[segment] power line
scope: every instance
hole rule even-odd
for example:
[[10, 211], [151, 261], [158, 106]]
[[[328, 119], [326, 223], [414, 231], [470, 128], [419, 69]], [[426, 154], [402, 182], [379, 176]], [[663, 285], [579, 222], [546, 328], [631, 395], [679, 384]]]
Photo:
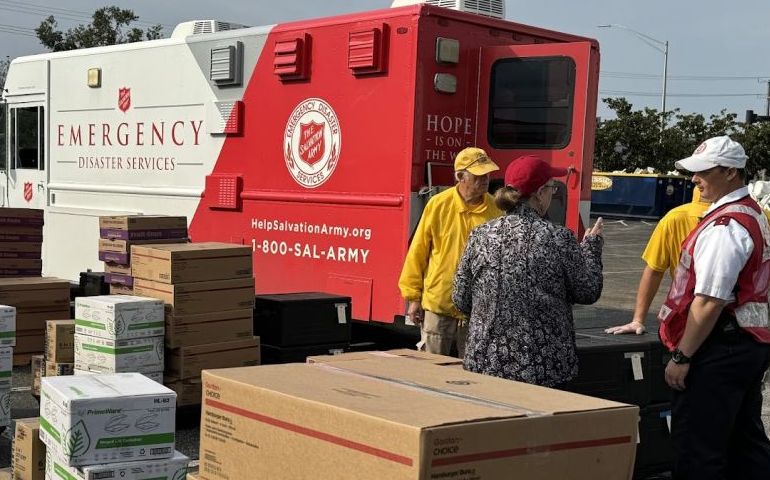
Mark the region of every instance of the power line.
[[32, 33], [28, 33], [21, 31], [7, 29], [4, 27], [0, 27], [0, 33], [5, 33], [23, 36], [36, 37], [36, 35]]
[[[766, 98], [767, 94], [751, 93], [679, 93], [668, 93], [667, 96], [674, 97], [687, 97], [694, 98], [717, 97], [751, 97]], [[600, 94], [607, 95], [621, 95], [632, 96], [655, 97], [660, 97], [661, 93], [657, 92], [623, 91], [622, 90], [605, 90], [600, 92]]]
[[[668, 75], [667, 80], [708, 81], [719, 81], [748, 80], [763, 81], [769, 79], [770, 75], [739, 76], [721, 75]], [[604, 71], [600, 74], [605, 77], [616, 78], [645, 79], [654, 80], [659, 80], [663, 77], [658, 74], [637, 73], [629, 72], [620, 72]]]
[[[46, 16], [53, 15], [57, 18], [62, 18], [74, 21], [88, 21], [93, 19], [93, 13], [39, 4], [16, 1], [17, 0], [0, 0], [0, 10], [4, 10], [31, 15], [40, 16], [38, 15]], [[135, 23], [150, 26], [157, 24], [167, 27], [171, 27], [171, 25], [139, 19], [133, 22]]]

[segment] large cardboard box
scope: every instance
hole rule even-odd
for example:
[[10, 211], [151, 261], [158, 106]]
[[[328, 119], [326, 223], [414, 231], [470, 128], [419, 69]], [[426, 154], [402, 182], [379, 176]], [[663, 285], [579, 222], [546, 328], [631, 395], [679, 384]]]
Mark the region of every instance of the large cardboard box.
[[166, 324], [165, 339], [167, 348], [173, 348], [246, 339], [253, 337], [253, 311], [249, 309], [243, 310], [231, 310], [189, 315], [176, 314], [173, 310], [166, 313], [165, 320]]
[[162, 336], [165, 330], [164, 317], [164, 304], [161, 300], [136, 296], [118, 295], [109, 295], [105, 296], [81, 297], [76, 299], [75, 306], [75, 333], [98, 337], [119, 340], [157, 336]]
[[32, 387], [32, 394], [35, 395], [40, 396], [41, 379], [45, 376], [45, 359], [44, 355], [31, 355], [31, 370], [33, 378]]
[[145, 240], [187, 237], [187, 217], [159, 216], [113, 216], [99, 218], [100, 238], [130, 240]]
[[22, 278], [0, 278], [0, 304], [10, 305], [17, 308], [17, 316], [23, 313], [31, 312], [50, 311], [56, 308], [69, 308], [70, 298], [70, 285], [68, 281], [50, 277], [24, 277]]
[[0, 212], [0, 228], [8, 226], [42, 226], [44, 223], [44, 212], [42, 209], [20, 208], [12, 208], [4, 207]]
[[175, 314], [182, 315], [206, 313], [233, 310], [252, 309], [254, 302], [254, 279], [250, 277], [237, 279], [206, 281], [188, 283], [170, 284], [137, 278], [134, 282], [134, 291], [136, 295], [156, 298], [165, 301], [168, 311], [171, 306]]
[[65, 306], [53, 307], [53, 310], [46, 311], [24, 312], [17, 312], [16, 321], [16, 325], [17, 335], [26, 335], [30, 332], [34, 331], [47, 330], [47, 321], [54, 320], [69, 320], [71, 316], [69, 305]]
[[12, 378], [13, 366], [13, 357], [14, 351], [13, 347], [5, 346], [0, 348], [0, 388], [10, 388]]
[[132, 273], [130, 264], [117, 264], [108, 262], [104, 262], [104, 271], [108, 273], [113, 273], [125, 275], [131, 275]]
[[46, 464], [46, 451], [45, 446], [39, 438], [39, 420], [36, 416], [35, 418], [15, 419], [15, 430], [13, 442], [13, 446], [12, 467], [14, 480], [42, 480], [45, 478]]
[[186, 243], [188, 240], [186, 236], [182, 238], [173, 238], [146, 240], [128, 240], [99, 238], [99, 260], [107, 262], [125, 265], [130, 264], [131, 245], [163, 244], [172, 243]]
[[163, 371], [164, 365], [164, 336], [116, 340], [89, 336], [75, 333], [75, 369], [105, 373], [133, 372], [146, 373]]
[[176, 393], [138, 373], [125, 373], [109, 375], [89, 375], [43, 378], [40, 411], [41, 438], [48, 448], [64, 465], [77, 466], [148, 459], [171, 458], [174, 453], [175, 433]]
[[252, 248], [247, 246], [214, 242], [156, 245], [132, 245], [131, 250], [131, 259], [132, 273], [134, 277], [170, 284], [252, 277]]
[[46, 480], [147, 480], [185, 480], [189, 458], [176, 450], [172, 458], [166, 459], [141, 460], [128, 462], [122, 462], [76, 467], [69, 466], [57, 459], [55, 455], [47, 455]]
[[168, 351], [166, 366], [166, 374], [171, 377], [182, 379], [201, 377], [201, 370], [259, 365], [260, 361], [260, 348], [259, 337], [254, 337], [249, 339], [218, 343], [183, 347]]
[[[163, 371], [158, 371], [156, 372], [145, 372], [141, 373], [141, 374], [154, 381], [161, 384], [164, 384], [164, 378]], [[74, 369], [73, 372], [74, 375], [100, 375], [114, 373], [112, 372], [106, 372], [90, 371]]]
[[441, 355], [420, 351], [408, 349], [395, 349], [386, 351], [372, 351], [343, 353], [334, 355], [329, 355], [313, 356], [307, 357], [307, 363], [332, 363], [383, 357], [398, 357], [411, 359], [428, 363], [435, 365], [443, 365], [445, 366], [458, 365], [462, 366], [464, 360], [454, 357]]
[[0, 426], [9, 426], [11, 422], [11, 386], [10, 382], [6, 383], [0, 384]]
[[37, 259], [41, 258], [42, 248], [42, 242], [0, 242], [0, 258], [4, 258]]
[[0, 305], [0, 346], [15, 346], [16, 328], [16, 308], [11, 306], [4, 305]]
[[110, 295], [129, 295], [133, 296], [134, 292], [133, 287], [130, 287], [122, 285], [109, 285], [109, 291]]
[[203, 371], [203, 398], [200, 455], [202, 480], [236, 478], [245, 471], [253, 478], [278, 478], [305, 479], [332, 478], [339, 480], [366, 478], [396, 480], [465, 479], [590, 480], [631, 478], [637, 439], [638, 407], [627, 405], [402, 358], [377, 358], [328, 364], [291, 364]]
[[43, 226], [15, 226], [11, 225], [0, 228], [0, 242], [27, 243], [41, 243], [43, 240]]
[[56, 363], [74, 363], [74, 344], [75, 320], [50, 320], [46, 322], [46, 333], [45, 356], [48, 361]]
[[58, 363], [49, 361], [45, 361], [45, 377], [61, 376], [74, 375], [74, 363]]
[[34, 354], [43, 353], [45, 349], [45, 336], [46, 332], [44, 328], [40, 330], [22, 331], [17, 331], [16, 344], [14, 351], [15, 354]]
[[194, 378], [190, 378], [182, 380], [175, 377], [166, 377], [163, 382], [166, 386], [177, 393], [177, 407], [186, 406], [197, 405], [201, 405], [202, 390], [202, 386], [200, 377]]

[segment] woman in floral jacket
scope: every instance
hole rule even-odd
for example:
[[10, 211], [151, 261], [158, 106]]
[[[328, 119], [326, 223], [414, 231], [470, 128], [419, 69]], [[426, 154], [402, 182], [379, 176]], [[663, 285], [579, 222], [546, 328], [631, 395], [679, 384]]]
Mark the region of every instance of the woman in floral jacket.
[[548, 387], [559, 387], [573, 378], [578, 370], [572, 309], [573, 304], [591, 304], [599, 299], [603, 286], [601, 257], [603, 225], [600, 218], [588, 232], [580, 245], [570, 231], [543, 218], [558, 185], [553, 179], [567, 174], [567, 170], [553, 167], [533, 155], [515, 159], [506, 170], [504, 187], [496, 192], [495, 202], [507, 215], [479, 226], [472, 232], [457, 271], [454, 283], [453, 300], [459, 311], [470, 317], [464, 366], [467, 370]]

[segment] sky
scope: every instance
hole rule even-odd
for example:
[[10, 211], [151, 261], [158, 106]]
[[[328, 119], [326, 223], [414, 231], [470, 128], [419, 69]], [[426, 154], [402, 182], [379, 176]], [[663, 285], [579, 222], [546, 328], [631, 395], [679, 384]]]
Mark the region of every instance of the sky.
[[[661, 109], [664, 54], [635, 35], [634, 30], [661, 42], [669, 41], [666, 110], [680, 109], [682, 113], [699, 113], [707, 116], [726, 110], [744, 120], [747, 108], [765, 115], [770, 77], [767, 50], [770, 38], [767, 20], [770, 16], [770, 0], [740, 0], [728, 8], [723, 0], [685, 0], [544, 0], [537, 2], [518, 0], [505, 0], [506, 18], [516, 22], [594, 38], [600, 42], [601, 54], [600, 98], [624, 96], [637, 108], [648, 107]], [[46, 16], [53, 14], [63, 30], [87, 22], [91, 13], [98, 8], [113, 4], [133, 10], [140, 18], [139, 28], [150, 24], [163, 24], [165, 36], [170, 34], [174, 25], [186, 20], [215, 19], [257, 26], [390, 7], [391, 0], [233, 0], [216, 2], [200, 0], [117, 0], [104, 2], [89, 0], [0, 0], [0, 56], [14, 57], [45, 52], [32, 32]], [[612, 113], [600, 102], [598, 116], [611, 119]], [[603, 24], [613, 24], [625, 27], [597, 28]]]

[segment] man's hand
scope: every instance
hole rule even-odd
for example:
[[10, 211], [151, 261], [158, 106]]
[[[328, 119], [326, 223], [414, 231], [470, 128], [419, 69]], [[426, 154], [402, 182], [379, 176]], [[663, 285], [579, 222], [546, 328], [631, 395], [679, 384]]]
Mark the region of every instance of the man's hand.
[[677, 364], [670, 360], [667, 365], [665, 371], [665, 379], [668, 385], [673, 389], [679, 391], [685, 391], [685, 379], [689, 371], [690, 364]]
[[605, 333], [617, 335], [618, 334], [633, 334], [640, 335], [645, 333], [646, 329], [643, 323], [635, 320], [625, 325], [610, 327], [605, 329]]
[[424, 311], [419, 301], [410, 301], [408, 305], [407, 318], [412, 324], [417, 325], [421, 325], [423, 321]]

